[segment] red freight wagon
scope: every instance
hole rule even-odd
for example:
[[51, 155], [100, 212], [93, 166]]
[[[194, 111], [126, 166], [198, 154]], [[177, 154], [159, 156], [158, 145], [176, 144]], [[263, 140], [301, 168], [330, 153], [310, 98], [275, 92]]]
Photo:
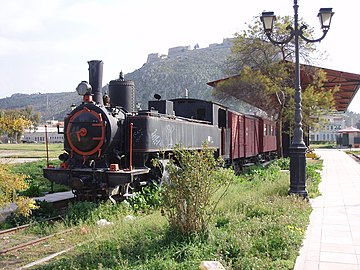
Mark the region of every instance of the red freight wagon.
[[235, 112], [229, 111], [228, 114], [228, 119], [229, 127], [231, 131], [230, 146], [230, 159], [233, 160], [239, 159], [244, 157], [244, 151], [245, 153], [244, 144], [244, 116], [240, 114]]
[[260, 118], [259, 120], [260, 140], [260, 147], [259, 152], [264, 153], [265, 157], [269, 155], [270, 152], [275, 152], [277, 151], [276, 132], [276, 124], [275, 122], [268, 119]]
[[259, 133], [259, 119], [254, 117], [240, 114], [235, 112], [229, 111], [228, 115], [228, 119], [229, 127], [231, 131], [230, 148], [230, 158], [233, 160], [257, 156], [259, 153], [260, 134]]
[[255, 157], [259, 154], [260, 142], [260, 140], [259, 119], [252, 116], [246, 115], [244, 117], [244, 132], [245, 130], [244, 139], [244, 145], [245, 151], [244, 156], [247, 157]]

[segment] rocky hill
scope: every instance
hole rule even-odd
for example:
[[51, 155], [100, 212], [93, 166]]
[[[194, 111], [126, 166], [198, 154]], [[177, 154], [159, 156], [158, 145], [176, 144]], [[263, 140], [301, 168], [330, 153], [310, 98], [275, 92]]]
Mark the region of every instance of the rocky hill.
[[[199, 49], [187, 49], [178, 51], [169, 49], [169, 55], [165, 56], [148, 58], [147, 62], [140, 68], [131, 73], [125, 75], [125, 80], [132, 80], [135, 82], [136, 96], [136, 102], [141, 104], [141, 109], [147, 109], [147, 101], [152, 98], [155, 93], [160, 94], [163, 99], [175, 98], [183, 96], [187, 88], [190, 97], [210, 100], [213, 99], [211, 94], [212, 88], [205, 83], [225, 77], [223, 72], [225, 61], [230, 52], [230, 43], [223, 43], [221, 44], [215, 44], [207, 48]], [[15, 94], [8, 98], [0, 99], [0, 109], [6, 109], [21, 108], [29, 105], [33, 106], [33, 110], [41, 113], [43, 121], [51, 119], [62, 120], [70, 110], [71, 105], [80, 103], [79, 97], [75, 91], [73, 92], [54, 93], [40, 94]], [[102, 91], [107, 92], [107, 85]], [[148, 56], [154, 56], [153, 54]]]

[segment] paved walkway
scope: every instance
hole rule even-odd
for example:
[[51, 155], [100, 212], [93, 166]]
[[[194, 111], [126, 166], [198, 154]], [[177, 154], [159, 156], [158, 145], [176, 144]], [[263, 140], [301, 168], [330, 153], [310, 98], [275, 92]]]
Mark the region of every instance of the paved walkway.
[[316, 154], [320, 155], [324, 161], [324, 165], [320, 187], [322, 196], [312, 200], [313, 211], [310, 217], [310, 222], [303, 245], [296, 263], [294, 270], [360, 270], [360, 165], [350, 157], [346, 155], [343, 151], [326, 149], [322, 150], [316, 150]]

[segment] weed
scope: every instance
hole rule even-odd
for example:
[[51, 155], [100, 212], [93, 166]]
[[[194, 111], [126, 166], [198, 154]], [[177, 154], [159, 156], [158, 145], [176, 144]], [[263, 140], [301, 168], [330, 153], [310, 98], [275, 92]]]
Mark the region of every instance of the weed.
[[148, 213], [152, 210], [158, 209], [161, 205], [162, 203], [162, 199], [160, 193], [160, 186], [155, 183], [153, 183], [141, 189], [141, 191], [136, 193], [135, 196], [129, 199], [128, 202], [133, 210], [136, 212], [144, 212]]

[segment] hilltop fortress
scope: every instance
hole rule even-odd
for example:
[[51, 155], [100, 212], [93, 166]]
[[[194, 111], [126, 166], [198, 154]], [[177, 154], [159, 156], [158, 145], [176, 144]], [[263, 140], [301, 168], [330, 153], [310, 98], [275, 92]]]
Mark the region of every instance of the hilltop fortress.
[[[163, 59], [175, 57], [192, 50], [198, 50], [200, 45], [196, 44], [193, 48], [190, 45], [186, 46], [181, 46], [173, 47], [168, 49], [168, 53], [167, 55], [156, 53], [152, 53], [148, 54], [147, 61], [146, 63], [151, 63], [159, 61]], [[208, 48], [212, 49], [221, 48], [230, 48], [232, 45], [232, 38], [225, 38], [221, 44], [215, 43], [211, 44], [207, 47], [202, 49], [208, 49]]]

